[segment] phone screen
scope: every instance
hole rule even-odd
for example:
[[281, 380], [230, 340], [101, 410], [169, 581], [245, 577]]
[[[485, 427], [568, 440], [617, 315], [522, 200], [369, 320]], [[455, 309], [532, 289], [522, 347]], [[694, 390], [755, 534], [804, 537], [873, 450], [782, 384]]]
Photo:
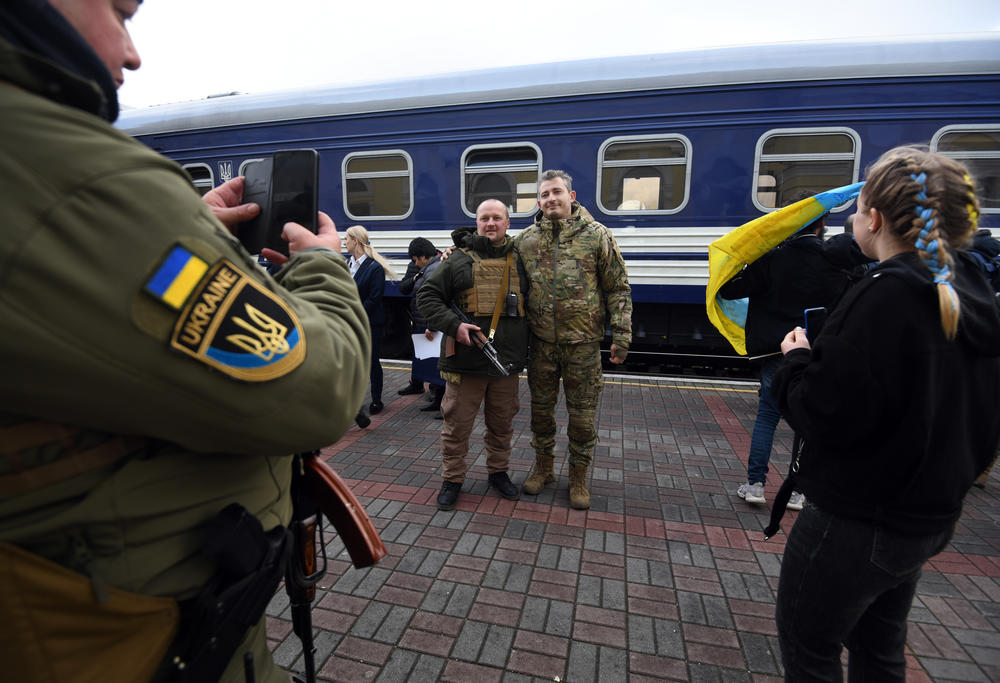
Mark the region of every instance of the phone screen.
[[252, 254], [257, 254], [265, 247], [287, 254], [288, 246], [281, 236], [284, 224], [290, 221], [296, 222], [316, 233], [317, 228], [318, 174], [318, 153], [311, 149], [279, 150], [270, 158], [261, 159], [247, 164], [244, 169], [245, 179], [243, 201], [256, 203], [262, 208], [257, 218], [239, 226], [237, 234], [247, 250]]
[[296, 222], [316, 233], [317, 209], [316, 205], [318, 156], [314, 150], [291, 150], [276, 152], [273, 159], [271, 196], [272, 210], [272, 223], [280, 228], [288, 221]]
[[804, 316], [806, 336], [809, 341], [813, 342], [819, 334], [822, 327], [826, 319], [827, 311], [826, 307], [817, 307], [804, 310]]

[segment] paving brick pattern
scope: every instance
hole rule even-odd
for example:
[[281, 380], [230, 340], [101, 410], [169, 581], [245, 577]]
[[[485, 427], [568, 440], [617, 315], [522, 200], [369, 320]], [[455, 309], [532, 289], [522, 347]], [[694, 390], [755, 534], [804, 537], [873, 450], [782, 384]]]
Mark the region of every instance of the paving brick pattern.
[[[755, 385], [608, 377], [599, 412], [599, 442], [592, 470], [592, 509], [579, 511], [568, 508], [568, 464], [557, 456], [557, 483], [535, 496], [507, 502], [487, 487], [481, 415], [470, 443], [469, 472], [455, 511], [438, 512], [440, 422], [418, 408], [426, 405], [420, 396], [397, 397], [396, 390], [408, 383], [409, 367], [386, 362], [385, 409], [366, 431], [354, 428], [322, 454], [360, 497], [390, 553], [376, 567], [355, 570], [331, 527], [327, 527], [329, 572], [312, 603], [320, 681], [498, 682], [545, 681], [779, 681], [783, 677], [773, 612], [785, 534], [763, 541], [768, 507], [747, 505], [734, 494], [743, 479], [757, 400]], [[927, 564], [911, 613], [907, 651], [908, 681], [1000, 681], [1000, 473], [995, 471], [985, 491], [973, 487], [951, 545]], [[281, 588], [268, 607], [267, 634], [277, 662], [301, 671], [301, 645], [292, 632], [288, 600]], [[532, 466], [527, 383], [521, 378], [521, 411], [516, 417], [510, 477], [519, 485]], [[770, 500], [787, 470], [792, 434], [783, 421], [776, 435], [767, 494]], [[557, 452], [565, 454], [566, 414], [559, 405]], [[787, 513], [782, 527], [789, 530], [797, 513]]]

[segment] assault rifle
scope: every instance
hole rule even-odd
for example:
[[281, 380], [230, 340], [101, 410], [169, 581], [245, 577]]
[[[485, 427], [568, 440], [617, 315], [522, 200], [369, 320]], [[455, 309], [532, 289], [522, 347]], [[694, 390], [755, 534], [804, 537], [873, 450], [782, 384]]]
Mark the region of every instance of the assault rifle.
[[296, 683], [315, 683], [315, 648], [312, 635], [311, 604], [315, 594], [315, 586], [326, 573], [326, 557], [322, 518], [324, 513], [335, 528], [346, 548], [355, 567], [362, 568], [373, 565], [387, 554], [377, 531], [358, 500], [337, 473], [319, 457], [318, 450], [297, 455], [294, 462], [292, 484], [293, 518], [289, 526], [292, 533], [292, 550], [285, 577], [285, 587], [290, 599], [293, 629], [303, 645], [304, 677], [292, 674]]
[[[470, 338], [476, 346], [498, 371], [504, 376], [510, 375], [510, 365], [504, 366], [499, 359], [498, 353], [493, 345], [481, 331], [478, 332], [470, 331]], [[460, 321], [478, 327], [475, 322], [466, 315], [456, 304], [452, 303], [451, 308], [459, 318]]]

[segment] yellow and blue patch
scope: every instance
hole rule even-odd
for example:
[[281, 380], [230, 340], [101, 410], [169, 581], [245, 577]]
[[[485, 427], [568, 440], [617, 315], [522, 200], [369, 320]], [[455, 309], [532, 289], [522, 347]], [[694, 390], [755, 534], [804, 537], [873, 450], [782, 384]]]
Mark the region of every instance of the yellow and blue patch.
[[208, 269], [208, 264], [178, 244], [172, 248], [146, 285], [146, 291], [170, 307], [176, 309], [181, 308]]
[[276, 293], [268, 289], [229, 260], [221, 259], [211, 265], [180, 245], [175, 245], [168, 252], [144, 287], [145, 291], [179, 313], [169, 337], [170, 347], [234, 378], [252, 382], [267, 381], [288, 374], [304, 361], [306, 344], [300, 321], [288, 304]]

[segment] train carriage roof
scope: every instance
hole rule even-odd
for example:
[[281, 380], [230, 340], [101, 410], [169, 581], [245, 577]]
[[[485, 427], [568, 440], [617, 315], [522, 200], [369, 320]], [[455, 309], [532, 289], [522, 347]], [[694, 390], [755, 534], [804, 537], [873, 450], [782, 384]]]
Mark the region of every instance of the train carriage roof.
[[239, 94], [123, 111], [117, 126], [130, 134], [137, 135], [317, 117], [566, 96], [694, 87], [859, 78], [991, 74], [1000, 73], [1000, 33], [890, 38], [875, 40], [795, 42], [682, 51], [660, 54], [591, 59], [488, 69], [342, 86], [319, 87], [257, 94]]

